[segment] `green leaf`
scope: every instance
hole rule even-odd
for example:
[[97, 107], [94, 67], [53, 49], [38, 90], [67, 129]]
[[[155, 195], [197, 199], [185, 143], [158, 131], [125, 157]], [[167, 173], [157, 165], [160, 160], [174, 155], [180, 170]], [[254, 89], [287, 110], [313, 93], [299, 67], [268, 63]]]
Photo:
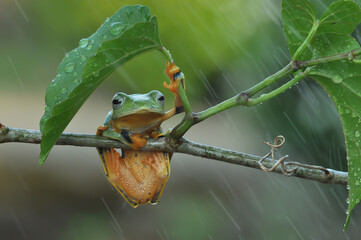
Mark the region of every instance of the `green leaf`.
[[338, 84], [335, 83], [328, 78], [320, 76], [312, 76], [328, 93], [337, 107], [338, 112], [340, 116], [344, 131], [346, 145], [348, 165], [348, 185], [349, 193], [348, 204], [347, 217], [345, 225], [345, 229], [347, 227], [350, 219], [350, 213], [360, 201], [361, 197], [361, 118], [361, 80], [360, 76], [347, 79]]
[[[283, 0], [283, 6], [288, 8], [282, 9], [282, 18], [284, 22], [285, 34], [291, 56], [303, 44], [310, 32], [306, 31], [316, 31], [312, 39], [307, 43], [308, 45], [297, 60], [305, 60], [316, 59], [342, 53], [346, 53], [356, 49], [360, 49], [358, 42], [350, 35], [361, 21], [361, 7], [352, 0], [340, 0], [330, 5], [319, 21], [317, 28], [312, 28], [312, 22], [316, 23], [315, 14], [312, 7], [307, 0], [302, 5], [301, 1], [291, 0]], [[361, 104], [361, 65], [351, 61], [355, 57], [351, 55], [349, 60], [336, 61], [322, 64], [307, 68], [307, 72], [326, 90], [336, 105], [342, 121], [345, 137], [348, 163], [349, 183], [349, 205], [347, 218], [345, 228], [346, 228], [349, 222], [351, 212], [361, 198]], [[299, 9], [288, 12], [292, 8]]]
[[148, 51], [161, 48], [161, 43], [158, 34], [158, 28], [156, 17], [151, 17], [148, 7], [137, 5], [135, 6], [127, 6], [122, 8], [104, 22], [95, 33], [88, 38], [80, 40], [79, 46], [67, 54], [58, 67], [58, 74], [47, 89], [45, 99], [46, 103], [45, 112], [40, 122], [40, 129], [42, 133], [42, 137], [40, 159], [40, 166], [44, 163], [51, 149], [61, 134], [74, 116], [86, 100], [92, 93], [103, 81], [108, 76], [120, 65], [138, 55]]
[[[315, 66], [308, 69], [313, 78], [326, 90], [336, 105], [341, 118], [344, 132], [347, 152], [349, 192], [347, 216], [345, 227], [346, 229], [350, 220], [351, 212], [360, 200], [361, 196], [361, 135], [361, 99], [361, 65], [351, 61], [354, 56], [350, 56], [351, 60], [336, 61]], [[324, 57], [341, 53], [346, 53], [360, 48], [359, 43], [350, 35], [361, 21], [361, 7], [351, 0], [347, 1], [342, 0], [332, 3], [320, 20], [320, 25], [313, 43], [312, 42], [313, 55], [312, 59]]]
[[360, 6], [352, 0], [341, 0], [336, 2], [332, 3], [322, 16], [320, 20], [320, 26], [318, 29], [317, 34], [327, 33], [344, 34], [350, 35], [354, 31], [356, 26], [360, 23]]
[[[315, 7], [307, 0], [282, 0], [282, 19], [285, 37], [287, 42], [289, 51], [291, 56], [293, 56], [297, 50], [307, 37], [314, 24], [317, 20]], [[299, 56], [297, 60], [307, 60], [311, 59], [312, 53], [309, 49], [305, 49], [305, 51]]]

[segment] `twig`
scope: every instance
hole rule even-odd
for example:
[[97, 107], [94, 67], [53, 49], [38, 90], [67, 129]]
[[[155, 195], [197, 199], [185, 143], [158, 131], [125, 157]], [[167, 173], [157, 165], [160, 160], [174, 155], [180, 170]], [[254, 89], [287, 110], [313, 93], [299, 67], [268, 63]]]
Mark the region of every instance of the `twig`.
[[[157, 151], [178, 152], [229, 163], [241, 165], [253, 168], [260, 169], [259, 162], [262, 158], [262, 157], [244, 153], [211, 146], [193, 142], [182, 138], [179, 145], [175, 146], [171, 146], [167, 141], [165, 137], [157, 140], [150, 139], [145, 147], [138, 150], [151, 151]], [[307, 165], [294, 162], [288, 164], [296, 165], [295, 170], [292, 176], [316, 181], [324, 183], [347, 185], [348, 180], [348, 176], [347, 172], [343, 172], [331, 169], [326, 169], [319, 166]], [[85, 134], [63, 133], [56, 143], [58, 145], [71, 145], [85, 147], [100, 147], [129, 148], [129, 147], [118, 141], [108, 139], [100, 136]], [[40, 131], [5, 127], [6, 126], [0, 124], [0, 143], [17, 142], [39, 144], [41, 141], [41, 135]], [[277, 162], [269, 158], [265, 158], [262, 163], [265, 167], [270, 168]], [[273, 172], [282, 174], [282, 168], [276, 167]]]

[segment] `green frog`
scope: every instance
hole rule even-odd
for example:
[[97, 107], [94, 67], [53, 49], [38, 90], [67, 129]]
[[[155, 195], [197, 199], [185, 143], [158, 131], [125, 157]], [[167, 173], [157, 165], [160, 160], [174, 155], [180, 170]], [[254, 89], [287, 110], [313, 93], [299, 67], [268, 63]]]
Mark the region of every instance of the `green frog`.
[[112, 100], [112, 109], [107, 116], [103, 125], [97, 129], [97, 135], [103, 136], [120, 141], [125, 144], [131, 147], [131, 149], [122, 149], [121, 153], [117, 152], [114, 148], [97, 148], [99, 153], [106, 176], [111, 183], [131, 206], [135, 208], [137, 205], [150, 203], [155, 204], [159, 201], [170, 174], [170, 160], [173, 153], [155, 151], [149, 152], [137, 150], [145, 146], [149, 138], [157, 139], [165, 136], [160, 126], [162, 122], [176, 114], [183, 112], [183, 106], [178, 91], [179, 84], [184, 88], [184, 76], [175, 64], [167, 62], [166, 72], [172, 81], [169, 85], [164, 83], [165, 87], [172, 91], [175, 96], [175, 104], [173, 108], [167, 112], [164, 111], [165, 96], [156, 89], [145, 94], [127, 94], [120, 92], [116, 93]]

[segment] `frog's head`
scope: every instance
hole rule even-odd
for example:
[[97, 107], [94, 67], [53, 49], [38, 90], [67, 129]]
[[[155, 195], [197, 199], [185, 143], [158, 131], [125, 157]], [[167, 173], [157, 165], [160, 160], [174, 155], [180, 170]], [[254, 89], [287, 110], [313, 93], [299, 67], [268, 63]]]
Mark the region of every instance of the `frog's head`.
[[130, 94], [130, 95], [120, 92], [115, 94], [112, 100], [112, 105], [113, 109], [112, 114], [112, 119], [118, 119], [127, 116], [131, 116], [140, 114], [140, 115], [144, 114], [149, 115], [157, 115], [159, 116], [164, 114], [164, 105], [165, 99], [163, 94], [157, 90], [153, 90], [148, 93], [144, 94]]

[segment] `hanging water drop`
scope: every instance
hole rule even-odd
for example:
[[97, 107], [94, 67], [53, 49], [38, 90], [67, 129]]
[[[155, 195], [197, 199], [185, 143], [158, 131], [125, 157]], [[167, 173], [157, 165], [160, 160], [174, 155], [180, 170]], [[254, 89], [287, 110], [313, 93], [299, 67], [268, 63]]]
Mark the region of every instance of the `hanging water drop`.
[[75, 67], [75, 63], [68, 63], [65, 67], [65, 72], [69, 73], [73, 71]]

